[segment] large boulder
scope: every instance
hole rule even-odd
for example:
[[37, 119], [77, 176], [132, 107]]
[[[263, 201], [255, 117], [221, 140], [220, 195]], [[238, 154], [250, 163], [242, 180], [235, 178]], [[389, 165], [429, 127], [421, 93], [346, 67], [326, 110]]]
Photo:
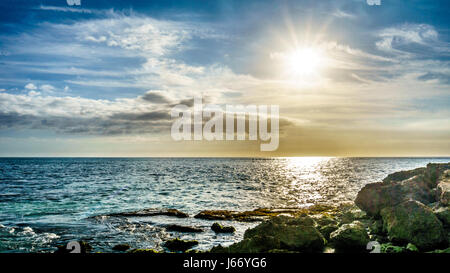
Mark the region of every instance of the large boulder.
[[420, 201], [427, 204], [435, 201], [435, 196], [431, 190], [426, 184], [421, 181], [419, 176], [415, 176], [406, 180], [394, 183], [386, 183], [382, 182], [369, 184], [363, 187], [358, 194], [355, 200], [355, 204], [370, 215], [375, 216], [379, 216], [381, 210], [386, 207], [392, 207], [406, 200], [412, 199]]
[[450, 204], [450, 170], [446, 170], [441, 176], [438, 181], [437, 188], [437, 196], [438, 200], [441, 204], [445, 206], [449, 206]]
[[337, 251], [349, 251], [356, 252], [363, 251], [366, 247], [369, 241], [369, 237], [365, 228], [363, 224], [359, 221], [355, 221], [348, 224], [344, 224], [335, 231], [330, 234], [330, 240], [333, 245]]
[[414, 200], [408, 200], [410, 201], [405, 201], [393, 207], [389, 207], [382, 209], [381, 214], [383, 221], [383, 228], [387, 233], [390, 240], [397, 243], [411, 243], [417, 246], [421, 250], [425, 250], [434, 249], [438, 247], [446, 245], [446, 238], [444, 229], [442, 224], [434, 214], [430, 208], [419, 202]]

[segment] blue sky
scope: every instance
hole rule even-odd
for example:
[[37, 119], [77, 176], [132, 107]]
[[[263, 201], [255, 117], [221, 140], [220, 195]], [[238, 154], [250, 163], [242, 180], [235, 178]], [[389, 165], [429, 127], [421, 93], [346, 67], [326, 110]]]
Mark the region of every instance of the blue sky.
[[[171, 121], [168, 115], [170, 106], [202, 94], [214, 103], [279, 104], [282, 116], [282, 137], [277, 155], [295, 156], [312, 155], [449, 155], [450, 124], [449, 119], [450, 51], [449, 8], [446, 1], [382, 1], [381, 6], [368, 6], [365, 0], [283, 1], [81, 1], [81, 6], [69, 6], [65, 0], [41, 1], [6, 1], [0, 4], [0, 156], [96, 156], [259, 155], [253, 143], [235, 143], [179, 144], [168, 141]], [[294, 75], [287, 64], [295, 52], [306, 48], [320, 52], [320, 67], [307, 76]]]

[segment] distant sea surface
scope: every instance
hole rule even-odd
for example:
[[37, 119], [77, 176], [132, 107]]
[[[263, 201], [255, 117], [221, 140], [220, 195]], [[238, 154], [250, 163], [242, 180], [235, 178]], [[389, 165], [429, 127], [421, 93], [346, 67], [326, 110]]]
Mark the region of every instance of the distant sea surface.
[[[163, 242], [169, 238], [197, 239], [200, 243], [196, 249], [208, 249], [217, 244], [227, 245], [242, 239], [243, 232], [258, 223], [221, 222], [236, 227], [237, 231], [234, 235], [217, 235], [209, 229], [213, 222], [192, 218], [179, 218], [164, 216], [140, 217], [107, 217], [93, 218], [93, 216], [151, 208], [175, 208], [193, 216], [201, 210], [210, 209], [249, 210], [264, 207], [299, 207], [319, 203], [337, 203], [354, 200], [358, 192], [365, 184], [380, 181], [390, 173], [424, 166], [429, 162], [440, 163], [449, 162], [450, 158], [272, 158], [268, 159], [234, 158], [0, 158], [0, 252], [54, 252], [56, 245], [81, 240], [89, 242], [95, 251], [110, 252], [113, 245], [126, 242], [133, 248], [151, 248], [160, 249]], [[165, 231], [168, 224], [202, 227], [205, 232], [193, 234]]]

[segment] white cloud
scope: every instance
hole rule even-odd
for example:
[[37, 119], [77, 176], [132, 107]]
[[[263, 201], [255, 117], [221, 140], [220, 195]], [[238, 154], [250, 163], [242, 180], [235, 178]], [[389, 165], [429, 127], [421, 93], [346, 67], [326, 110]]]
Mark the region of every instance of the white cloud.
[[45, 85], [42, 85], [38, 88], [41, 90], [45, 92], [53, 92], [55, 91], [55, 87], [51, 85], [47, 84], [43, 84]]
[[32, 83], [27, 83], [29, 84], [25, 85], [25, 88], [29, 90], [33, 90], [37, 89], [36, 85], [35, 85]]
[[433, 26], [425, 24], [405, 24], [398, 27], [393, 27], [384, 29], [378, 33], [379, 40], [375, 45], [381, 50], [387, 51], [402, 52], [397, 48], [407, 45], [414, 44], [426, 45], [431, 46], [438, 41], [438, 33]]

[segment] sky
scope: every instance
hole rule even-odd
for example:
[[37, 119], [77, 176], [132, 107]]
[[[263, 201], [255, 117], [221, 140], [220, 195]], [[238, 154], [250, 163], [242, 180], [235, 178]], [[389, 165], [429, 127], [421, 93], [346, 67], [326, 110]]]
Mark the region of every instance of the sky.
[[[145, 1], [81, 0], [80, 5], [69, 5], [67, 0], [2, 0], [0, 7], [0, 156], [311, 156], [450, 156], [450, 8], [446, 0], [382, 0], [380, 5], [368, 5], [366, 0], [235, 1], [231, 0], [213, 1]], [[193, 96], [202, 96], [205, 102], [217, 104], [278, 105], [280, 110], [280, 142], [277, 151], [262, 152], [259, 141], [174, 141], [169, 134], [173, 121], [170, 115], [171, 108], [179, 103], [191, 106]]]

